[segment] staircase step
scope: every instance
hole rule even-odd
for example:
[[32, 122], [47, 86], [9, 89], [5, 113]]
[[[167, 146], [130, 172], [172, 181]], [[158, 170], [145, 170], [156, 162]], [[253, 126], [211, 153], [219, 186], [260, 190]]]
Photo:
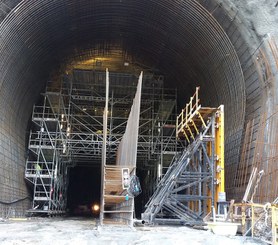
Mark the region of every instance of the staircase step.
[[42, 188], [38, 190], [38, 191], [42, 190], [40, 191], [44, 191], [46, 190], [44, 189], [49, 190], [51, 189], [51, 185], [46, 185], [38, 184], [37, 182], [35, 189], [37, 189], [37, 187]]
[[[104, 195], [104, 200], [105, 204], [118, 204], [126, 201], [125, 196], [113, 195]], [[129, 199], [131, 199], [130, 197]]]
[[34, 200], [39, 201], [48, 201], [51, 199], [48, 197], [34, 197]]
[[35, 177], [40, 178], [50, 178], [48, 179], [52, 178], [52, 176], [48, 174], [31, 174], [27, 173], [26, 172], [25, 177], [30, 178], [37, 178]]

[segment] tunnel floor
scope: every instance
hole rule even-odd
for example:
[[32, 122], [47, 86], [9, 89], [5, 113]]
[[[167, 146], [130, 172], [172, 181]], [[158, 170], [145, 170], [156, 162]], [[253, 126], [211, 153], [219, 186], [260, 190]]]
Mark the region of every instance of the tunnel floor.
[[29, 219], [0, 221], [0, 244], [60, 244], [111, 244], [115, 245], [134, 244], [200, 244], [209, 244], [213, 245], [222, 244], [229, 244], [234, 245], [245, 244], [249, 245], [256, 244], [263, 244], [263, 243], [248, 237], [234, 236], [229, 237], [216, 235], [206, 230], [199, 230], [181, 226], [174, 226], [144, 227], [144, 226], [132, 228], [112, 225], [100, 227], [97, 219], [79, 218], [56, 218], [52, 219], [46, 218], [33, 218]]

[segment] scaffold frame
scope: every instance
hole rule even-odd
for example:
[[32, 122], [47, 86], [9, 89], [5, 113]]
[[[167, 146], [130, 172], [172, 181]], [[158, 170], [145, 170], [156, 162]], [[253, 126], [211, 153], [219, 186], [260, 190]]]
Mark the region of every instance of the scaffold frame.
[[224, 107], [222, 104], [219, 108], [202, 107], [199, 98], [199, 88], [197, 88], [195, 93], [190, 99], [190, 101], [177, 117], [176, 126], [176, 137], [184, 141], [186, 141], [187, 145], [181, 155], [176, 159], [158, 184], [154, 193], [146, 205], [146, 209], [142, 216], [142, 220], [148, 224], [163, 223], [173, 223], [194, 225], [203, 223], [203, 219], [207, 214], [211, 212], [214, 206], [217, 211], [217, 206], [221, 200], [220, 196], [224, 194]]
[[[43, 105], [34, 105], [32, 119], [32, 129], [30, 133], [28, 149], [29, 154], [26, 162], [25, 177], [33, 186], [34, 193], [32, 208], [28, 211], [32, 213], [40, 213], [49, 214], [66, 212], [66, 197], [69, 168], [76, 166], [95, 167], [100, 167], [101, 158], [104, 139], [103, 132], [103, 119], [102, 114], [105, 102], [105, 87], [103, 83], [105, 75], [102, 71], [73, 70], [71, 74], [65, 75], [60, 84], [56, 82], [49, 82], [43, 95]], [[176, 101], [176, 91], [163, 89], [163, 80], [152, 75], [146, 75], [143, 82], [137, 157], [138, 164], [145, 169], [152, 162], [162, 165], [164, 161], [162, 153], [166, 155], [175, 156], [177, 145], [174, 123], [171, 117], [175, 115]], [[108, 162], [113, 162], [116, 158], [116, 151], [124, 133], [127, 122], [127, 118], [132, 102], [132, 97], [136, 91], [133, 83], [134, 75], [126, 74], [110, 73], [110, 77], [113, 77], [108, 103], [109, 108], [107, 118], [106, 156]], [[57, 182], [55, 178], [55, 172], [61, 168], [61, 179]], [[34, 163], [40, 165], [41, 171], [37, 173]], [[42, 195], [42, 191], [46, 201], [36, 195]], [[170, 130], [164, 128], [170, 126]], [[42, 187], [43, 191], [37, 189]]]

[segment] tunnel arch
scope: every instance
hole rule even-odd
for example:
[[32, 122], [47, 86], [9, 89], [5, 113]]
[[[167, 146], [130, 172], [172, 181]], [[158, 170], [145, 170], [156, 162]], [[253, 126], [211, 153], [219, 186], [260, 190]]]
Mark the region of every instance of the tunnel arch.
[[[204, 105], [216, 106], [223, 103], [227, 111], [226, 118], [226, 128], [227, 142], [238, 134], [235, 148], [240, 149], [240, 135], [244, 125], [246, 105], [246, 95], [244, 75], [237, 53], [230, 39], [218, 22], [206, 8], [196, 1], [146, 1], [127, 1], [101, 0], [89, 1], [84, 0], [76, 1], [72, 0], [60, 1], [22, 1], [15, 7], [11, 11], [0, 24], [0, 58], [0, 111], [1, 115], [0, 140], [2, 149], [1, 164], [7, 171], [9, 176], [19, 176], [13, 182], [8, 178], [1, 199], [15, 199], [25, 196], [27, 192], [23, 182], [24, 165], [26, 148], [25, 143], [27, 126], [32, 110], [32, 106], [37, 99], [51, 73], [56, 72], [64, 72], [63, 67], [76, 60], [84, 60], [92, 56], [111, 56], [121, 54], [124, 60], [128, 59], [135, 63], [141, 64], [165, 75], [165, 87], [173, 86], [178, 88], [178, 102], [181, 108], [197, 86], [201, 86], [202, 101]], [[8, 193], [13, 189], [12, 196]]]

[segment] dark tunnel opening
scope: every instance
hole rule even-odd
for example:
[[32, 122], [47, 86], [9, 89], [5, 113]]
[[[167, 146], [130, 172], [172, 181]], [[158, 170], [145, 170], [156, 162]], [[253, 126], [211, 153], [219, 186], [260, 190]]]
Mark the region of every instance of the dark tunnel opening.
[[[27, 144], [25, 137], [30, 130], [28, 122], [32, 116], [32, 108], [37, 102], [41, 92], [45, 91], [47, 81], [58, 82], [61, 76], [71, 72], [74, 68], [93, 69], [99, 68], [96, 60], [102, 60], [102, 66], [107, 65], [112, 72], [130, 73], [134, 76], [138, 76], [140, 70], [155, 75], [164, 75], [164, 89], [172, 88], [177, 89], [177, 112], [185, 105], [197, 86], [202, 87], [201, 99], [205, 106], [217, 106], [223, 103], [227, 112], [225, 120], [227, 174], [233, 172], [233, 165], [238, 162], [243, 130], [247, 116], [257, 113], [256, 108], [246, 106], [246, 90], [251, 89], [245, 84], [256, 79], [247, 73], [245, 81], [242, 68], [247, 69], [253, 65], [250, 55], [241, 36], [240, 31], [223, 9], [217, 7], [216, 1], [182, 1], [119, 1], [68, 1], [23, 1], [17, 5], [1, 23], [1, 34], [0, 53], [1, 57], [0, 76], [1, 132], [0, 141], [3, 152], [1, 159], [5, 166], [5, 174], [10, 177], [9, 184], [4, 186], [0, 195], [2, 199], [25, 197], [28, 193], [24, 180]], [[98, 169], [77, 166], [70, 171], [68, 195], [68, 207], [72, 213], [75, 205], [83, 205], [80, 198], [92, 203], [99, 194], [100, 178]], [[152, 163], [146, 171], [139, 168], [138, 176], [154, 178], [157, 170]], [[16, 207], [17, 213], [23, 213], [30, 207], [30, 203], [24, 202]], [[138, 199], [139, 207], [146, 203], [147, 195], [143, 193]], [[235, 191], [231, 184], [226, 192], [231, 198]], [[148, 181], [143, 187], [150, 188]], [[3, 213], [8, 212], [4, 206]], [[122, 64], [129, 63], [129, 67]], [[11, 195], [10, 188], [14, 190]], [[102, 71], [106, 68], [101, 66]]]
[[70, 169], [69, 178], [69, 183], [67, 195], [67, 212], [69, 216], [81, 216], [94, 217], [99, 218], [99, 210], [94, 210], [94, 205], [100, 205], [101, 175], [101, 170], [99, 167], [81, 166], [77, 166]]

